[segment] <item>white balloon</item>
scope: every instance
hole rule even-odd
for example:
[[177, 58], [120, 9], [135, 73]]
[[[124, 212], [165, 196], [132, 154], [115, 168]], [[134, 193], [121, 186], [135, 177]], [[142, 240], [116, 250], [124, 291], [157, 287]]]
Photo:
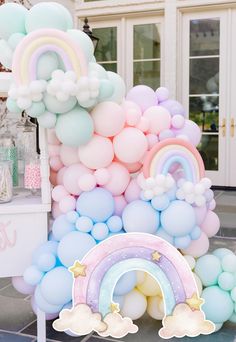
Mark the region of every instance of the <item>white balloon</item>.
[[158, 320], [162, 320], [163, 319], [165, 315], [164, 310], [164, 303], [162, 298], [158, 296], [153, 296], [155, 297], [149, 297], [148, 300], [147, 309], [147, 313], [154, 319]]
[[2, 39], [1, 41], [0, 39], [0, 61], [3, 66], [8, 69], [11, 69], [12, 65], [13, 52], [12, 50], [6, 41]]
[[39, 125], [40, 125], [45, 128], [49, 128], [50, 129], [55, 127], [57, 119], [57, 116], [53, 113], [47, 111], [37, 118]]
[[134, 289], [124, 297], [124, 303], [121, 311], [121, 315], [125, 317], [128, 317], [134, 320], [141, 318], [144, 314], [147, 308], [147, 300], [145, 296], [141, 293], [138, 290]]
[[63, 102], [67, 102], [69, 98], [69, 95], [61, 91], [58, 91], [56, 95], [57, 100]]
[[17, 106], [21, 109], [25, 110], [30, 108], [32, 104], [32, 103], [31, 99], [22, 97], [19, 97], [17, 100]]

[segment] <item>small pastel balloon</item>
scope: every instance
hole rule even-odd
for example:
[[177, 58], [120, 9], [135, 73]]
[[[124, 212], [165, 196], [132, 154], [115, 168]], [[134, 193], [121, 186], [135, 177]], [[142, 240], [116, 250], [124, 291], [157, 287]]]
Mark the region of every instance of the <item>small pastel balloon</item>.
[[57, 145], [48, 144], [48, 153], [49, 157], [52, 157], [59, 156], [60, 148], [60, 147], [61, 146]]
[[211, 253], [216, 256], [221, 260], [227, 255], [234, 255], [234, 253], [230, 250], [226, 248], [218, 248]]
[[76, 164], [73, 164], [68, 167], [64, 173], [63, 178], [63, 183], [65, 188], [69, 193], [73, 195], [77, 195], [81, 194], [82, 190], [79, 186], [79, 184], [78, 182], [80, 178], [81, 177], [86, 174], [90, 174], [93, 172], [92, 171], [82, 164], [80, 163]]
[[118, 196], [124, 193], [130, 181], [130, 175], [126, 168], [121, 164], [116, 162], [112, 162], [107, 168], [107, 172], [108, 171], [110, 176], [108, 181], [103, 187], [113, 194], [111, 195]]
[[160, 106], [152, 106], [147, 109], [143, 114], [143, 116], [147, 118], [150, 122], [149, 133], [154, 134], [159, 134], [161, 131], [169, 129], [171, 124], [171, 116], [169, 112], [164, 108]]
[[131, 163], [123, 163], [125, 162], [121, 163], [124, 165], [129, 172], [129, 173], [133, 174], [131, 173], [136, 173], [136, 172], [140, 171], [141, 167], [142, 169], [143, 164], [141, 162]]
[[184, 117], [181, 115], [174, 115], [171, 120], [171, 124], [173, 128], [177, 129], [181, 129], [184, 125], [185, 121]]
[[[25, 18], [27, 14], [27, 9], [23, 6], [16, 3], [5, 3], [7, 4], [2, 4], [0, 8], [0, 38], [4, 38], [2, 39], [8, 40], [11, 35], [15, 33], [25, 33]], [[14, 20], [11, 19], [14, 18]]]
[[236, 271], [236, 255], [232, 254], [228, 254], [223, 257], [221, 262], [223, 270], [226, 272], [228, 272], [235, 273]]
[[54, 268], [56, 264], [56, 257], [53, 253], [49, 253], [43, 253], [39, 256], [37, 261], [37, 265], [40, 271], [47, 272]]
[[182, 249], [186, 248], [190, 245], [191, 241], [191, 237], [189, 235], [185, 235], [187, 236], [174, 237], [174, 246], [177, 248]]
[[110, 231], [110, 232], [115, 233], [119, 232], [121, 231], [123, 227], [123, 223], [121, 218], [118, 216], [111, 216], [106, 223]]
[[76, 205], [76, 200], [73, 196], [69, 195], [61, 199], [59, 203], [59, 207], [62, 213], [66, 213], [75, 209]]
[[143, 132], [147, 132], [149, 130], [150, 126], [150, 120], [146, 117], [142, 116], [139, 121], [137, 125], [136, 124], [136, 128]]
[[57, 202], [58, 202], [64, 198], [65, 197], [69, 195], [68, 191], [66, 190], [64, 186], [60, 185], [58, 185], [54, 187], [52, 191], [52, 199]]
[[62, 162], [61, 161], [59, 156], [53, 156], [55, 157], [50, 157], [49, 163], [52, 170], [56, 172], [60, 170], [63, 166]]
[[59, 154], [60, 154], [60, 158], [62, 162], [65, 166], [69, 166], [73, 164], [75, 164], [79, 162], [78, 149], [75, 147], [66, 146], [62, 144], [60, 147]]
[[140, 194], [141, 190], [138, 184], [136, 179], [131, 179], [131, 180], [128, 186], [125, 191], [125, 193], [124, 195], [127, 202], [129, 203], [139, 199], [140, 198]]
[[54, 129], [48, 129], [47, 132], [47, 141], [49, 144], [56, 145], [60, 145], [60, 141], [58, 139], [56, 135], [56, 133]]
[[120, 196], [114, 196], [114, 206], [115, 204], [114, 214], [120, 216], [122, 215], [123, 211], [127, 204], [127, 201], [126, 201], [124, 196], [122, 195]]
[[150, 107], [157, 105], [157, 100], [156, 93], [150, 87], [143, 85], [139, 85], [134, 87], [127, 93], [126, 100], [134, 102], [141, 108], [142, 112], [143, 112]]
[[78, 213], [74, 210], [67, 212], [66, 215], [66, 219], [71, 223], [76, 223], [76, 222], [79, 217]]
[[162, 141], [166, 139], [169, 139], [174, 137], [174, 135], [173, 131], [169, 129], [164, 129], [166, 130], [161, 131], [159, 135], [159, 140]]
[[24, 281], [26, 283], [30, 285], [31, 286], [35, 286], [40, 282], [44, 275], [44, 273], [38, 269], [35, 265], [32, 265], [27, 268], [26, 269], [23, 275]]
[[151, 203], [154, 209], [159, 210], [157, 211], [162, 211], [166, 209], [167, 209], [168, 205], [169, 207], [170, 202], [169, 197], [165, 194], [157, 196], [156, 196], [152, 199]]
[[199, 226], [195, 226], [191, 233], [190, 232], [190, 236], [192, 240], [196, 240], [200, 238], [202, 230], [201, 229]]
[[190, 120], [185, 120], [184, 126], [180, 129], [175, 129], [174, 131], [177, 137], [178, 136], [183, 135], [187, 136], [188, 140], [195, 146], [197, 146], [199, 143], [201, 139], [201, 132], [199, 126], [194, 122]]
[[210, 201], [208, 205], [208, 209], [213, 211], [214, 209], [215, 211], [216, 206], [216, 202], [214, 199]]
[[51, 79], [51, 76], [53, 71], [58, 69], [59, 67], [59, 61], [57, 56], [56, 53], [50, 51], [45, 53], [39, 58], [37, 66], [37, 79], [42, 79], [47, 81]]
[[236, 284], [236, 280], [233, 274], [228, 272], [222, 272], [219, 276], [218, 280], [218, 284], [220, 287], [222, 289], [226, 291], [231, 291], [234, 287]]
[[49, 112], [58, 114], [62, 114], [66, 113], [70, 111], [76, 106], [77, 102], [77, 101], [76, 97], [71, 97], [66, 101], [63, 102], [58, 100], [57, 99], [56, 97], [51, 95], [47, 93], [45, 93], [44, 96], [44, 102], [46, 107]]
[[[21, 113], [22, 110], [17, 106], [17, 104], [16, 100], [10, 99], [12, 98], [8, 97], [6, 102], [6, 106], [9, 111], [9, 112], [16, 113]], [[0, 59], [1, 61], [1, 56]]]
[[198, 207], [194, 207], [194, 209], [196, 217], [196, 224], [200, 227], [203, 222], [207, 214], [207, 208], [205, 204], [204, 206]]
[[93, 228], [93, 222], [90, 218], [85, 216], [82, 216], [78, 218], [76, 222], [76, 229], [77, 229], [82, 232], [85, 233], [90, 233]]
[[94, 175], [96, 179], [97, 184], [101, 186], [106, 184], [106, 182], [107, 184], [110, 178], [110, 175], [107, 169], [105, 168], [99, 168], [101, 169], [97, 169], [94, 173]]
[[170, 243], [170, 244], [174, 245], [174, 240], [173, 236], [171, 236], [161, 227], [157, 230], [156, 235]]
[[65, 236], [69, 233], [75, 230], [74, 224], [68, 221], [66, 215], [63, 214], [58, 217], [57, 217], [53, 223], [52, 230], [54, 237], [59, 241]]
[[125, 123], [125, 113], [121, 106], [113, 102], [103, 102], [99, 104], [92, 110], [91, 115], [94, 122], [94, 129], [96, 134], [106, 137], [110, 137], [114, 136], [120, 132], [124, 127]]
[[162, 296], [162, 291], [159, 285], [155, 279], [151, 276], [149, 274], [145, 274], [145, 279], [143, 283], [138, 285], [137, 284], [137, 289], [146, 296]]
[[78, 183], [79, 186], [82, 191], [89, 191], [93, 190], [96, 186], [97, 185], [95, 176], [91, 174], [84, 174], [86, 175], [82, 175], [79, 180]]
[[179, 115], [186, 116], [186, 113], [183, 107], [178, 101], [169, 99], [168, 100], [162, 101], [161, 106], [165, 108], [170, 112], [171, 116]]
[[131, 101], [124, 100], [121, 105], [124, 110], [126, 114], [126, 121], [129, 126], [135, 126], [137, 125], [142, 115], [142, 112], [139, 106], [135, 103]]
[[67, 168], [65, 167], [63, 167], [57, 172], [56, 177], [56, 185], [63, 185], [63, 180], [64, 174]]
[[45, 107], [44, 103], [40, 101], [41, 102], [33, 102], [31, 106], [26, 111], [27, 115], [29, 115], [31, 117], [35, 118], [40, 116], [45, 113], [46, 108]]
[[124, 274], [118, 281], [115, 287], [114, 291], [114, 295], [117, 296], [122, 296], [127, 294], [134, 289], [135, 285], [136, 285], [137, 279], [136, 273], [135, 271], [131, 271]]
[[195, 272], [199, 277], [201, 280], [203, 285], [205, 286], [209, 286], [216, 285], [218, 280], [218, 278], [222, 271], [221, 265], [219, 260], [216, 256], [208, 254], [201, 257], [197, 260], [195, 268]]
[[29, 285], [29, 284], [25, 282], [24, 278], [21, 276], [14, 276], [16, 277], [12, 277], [12, 284], [15, 289], [19, 292], [26, 295], [32, 295], [34, 293], [35, 287], [36, 286]]
[[169, 96], [169, 90], [167, 88], [163, 87], [159, 87], [158, 89], [157, 87], [156, 94], [158, 102], [158, 103], [168, 100]]
[[22, 40], [25, 36], [25, 34], [18, 32], [17, 33], [13, 33], [10, 37], [9, 36], [8, 43], [11, 48], [11, 49], [15, 50], [17, 46]]
[[154, 134], [147, 134], [146, 136], [148, 143], [148, 149], [150, 150], [158, 141], [158, 137]]
[[113, 142], [114, 149], [116, 157], [122, 162], [127, 163], [135, 163], [139, 161], [144, 155], [147, 150], [148, 146], [147, 140], [145, 136], [141, 131], [136, 128], [131, 127], [127, 127], [122, 130], [119, 134], [114, 137]]
[[37, 119], [40, 126], [50, 129], [55, 127], [56, 125], [57, 118], [56, 114], [46, 111], [44, 113], [40, 115]]
[[151, 318], [158, 320], [162, 320], [163, 319], [165, 315], [164, 308], [164, 303], [162, 298], [158, 296], [154, 296], [156, 297], [149, 297], [147, 300], [147, 312]]
[[107, 101], [111, 101], [120, 104], [124, 98], [125, 97], [126, 87], [124, 80], [116, 73], [109, 71], [107, 71], [107, 74], [108, 78], [113, 85], [113, 93], [109, 98], [108, 96]]
[[56, 172], [51, 169], [50, 170], [50, 175], [49, 180], [52, 186], [56, 186], [57, 184], [57, 172]]
[[199, 239], [197, 240], [193, 240], [188, 248], [182, 250], [183, 253], [186, 254], [192, 255], [194, 257], [199, 257], [203, 255], [208, 252], [209, 246], [209, 240], [207, 236], [203, 231]]
[[90, 142], [85, 145], [80, 147], [79, 150], [79, 157], [82, 163], [87, 167], [93, 169], [97, 169], [107, 167], [112, 161], [114, 157], [114, 153], [112, 143], [109, 139], [98, 135], [94, 135]]
[[101, 241], [107, 238], [109, 234], [109, 230], [107, 224], [105, 223], [99, 222], [95, 224], [92, 229], [91, 234], [94, 238], [95, 240], [100, 241]]
[[61, 215], [62, 215], [62, 213], [59, 207], [59, 203], [57, 202], [53, 202], [52, 205], [52, 216], [54, 220]]
[[[52, 320], [56, 319], [59, 315], [59, 312], [54, 312], [56, 313], [45, 313], [45, 319], [48, 320]], [[38, 308], [35, 302], [35, 300], [34, 296], [32, 296], [30, 301], [32, 309], [35, 314], [36, 316], [37, 314]]]
[[139, 290], [134, 289], [124, 297], [124, 303], [121, 311], [121, 315], [124, 317], [128, 317], [134, 320], [141, 318], [144, 314], [147, 308], [147, 300], [145, 296], [138, 291]]
[[[11, 69], [12, 65], [13, 53], [13, 51], [5, 40], [1, 39], [0, 42], [0, 61], [3, 66], [8, 69]], [[17, 106], [20, 107], [21, 107], [22, 103], [21, 101], [20, 103], [18, 99], [17, 101]], [[25, 103], [22, 104], [25, 105]]]
[[36, 288], [34, 295], [35, 299], [36, 306], [41, 310], [47, 314], [58, 314], [61, 310], [63, 306], [64, 305], [53, 305], [48, 302], [44, 297], [41, 292], [40, 286], [39, 284]]
[[96, 77], [100, 79], [106, 79], [108, 78], [106, 70], [100, 65], [96, 63], [92, 62], [90, 62], [88, 67], [89, 77]]
[[113, 85], [110, 80], [106, 79], [102, 79], [103, 80], [100, 80], [99, 97], [99, 101], [104, 101], [111, 97], [113, 95], [114, 89]]
[[72, 39], [75, 43], [79, 45], [86, 57], [86, 59], [87, 61], [91, 61], [94, 53], [94, 47], [92, 41], [87, 34], [80, 30], [77, 30], [73, 29], [67, 31], [68, 34]]
[[201, 230], [206, 233], [207, 236], [209, 237], [213, 237], [219, 231], [220, 227], [220, 222], [219, 218], [215, 212], [209, 210], [204, 220], [201, 225]]

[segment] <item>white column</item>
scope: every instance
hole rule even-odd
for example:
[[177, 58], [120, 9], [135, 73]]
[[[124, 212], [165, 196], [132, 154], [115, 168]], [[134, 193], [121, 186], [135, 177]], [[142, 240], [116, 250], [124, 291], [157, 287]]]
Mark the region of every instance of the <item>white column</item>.
[[38, 307], [37, 310], [37, 342], [46, 342], [46, 316], [44, 312], [42, 312]]

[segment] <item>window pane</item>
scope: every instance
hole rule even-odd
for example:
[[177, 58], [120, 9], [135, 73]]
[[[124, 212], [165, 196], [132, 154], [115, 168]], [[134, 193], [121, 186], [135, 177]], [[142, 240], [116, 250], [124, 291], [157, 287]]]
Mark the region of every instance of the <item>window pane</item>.
[[100, 63], [101, 66], [102, 64], [102, 66], [106, 71], [110, 71], [117, 72], [117, 63]]
[[146, 61], [142, 62], [134, 62], [134, 85], [144, 84], [154, 89], [154, 90], [160, 86], [160, 61]]
[[97, 62], [112, 61], [116, 61], [117, 59], [117, 28], [115, 27], [108, 27], [106, 28], [94, 28], [92, 31], [94, 36], [99, 38], [99, 40], [96, 51], [95, 50], [95, 55]]
[[211, 55], [219, 55], [219, 48], [220, 26], [220, 22], [218, 18], [210, 19], [192, 20], [190, 23], [190, 56], [197, 56], [202, 55], [200, 56]]
[[215, 94], [219, 93], [219, 57], [216, 58], [190, 59], [190, 94]]
[[143, 25], [135, 25], [134, 28], [134, 58], [135, 60], [142, 59], [151, 59], [160, 58], [160, 25], [158, 24], [147, 24]]
[[218, 170], [218, 135], [203, 135], [200, 143], [198, 148], [201, 155], [203, 159], [206, 169], [207, 170]]

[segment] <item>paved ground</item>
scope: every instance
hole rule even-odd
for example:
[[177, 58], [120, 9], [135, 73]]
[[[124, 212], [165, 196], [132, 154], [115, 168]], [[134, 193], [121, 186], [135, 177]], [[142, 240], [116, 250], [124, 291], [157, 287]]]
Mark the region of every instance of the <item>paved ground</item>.
[[[36, 336], [36, 318], [30, 306], [30, 298], [16, 292], [12, 286], [9, 278], [0, 279], [0, 342], [33, 342], [37, 341]], [[221, 229], [219, 233], [219, 237], [211, 240], [211, 250], [220, 247], [228, 247], [236, 252], [236, 192], [229, 192], [225, 193], [220, 191], [216, 191], [217, 211], [221, 219]], [[127, 336], [121, 340], [125, 342], [153, 342], [164, 341], [159, 338], [158, 333], [161, 323], [151, 319], [150, 317], [144, 316], [141, 320], [134, 322], [139, 326], [140, 330], [138, 334]], [[48, 341], [55, 342], [65, 341], [66, 342], [87, 342], [116, 341], [111, 339], [104, 339], [94, 335], [90, 335], [86, 337], [78, 338], [74, 338], [62, 333], [58, 333], [51, 328], [52, 321], [47, 322], [47, 333]], [[226, 324], [223, 329], [216, 333], [209, 336], [201, 336], [196, 338], [195, 341], [200, 342], [236, 342], [236, 329], [235, 325]], [[193, 341], [193, 338], [182, 338], [182, 342], [188, 342]], [[178, 339], [173, 339], [170, 341], [181, 341]]]

